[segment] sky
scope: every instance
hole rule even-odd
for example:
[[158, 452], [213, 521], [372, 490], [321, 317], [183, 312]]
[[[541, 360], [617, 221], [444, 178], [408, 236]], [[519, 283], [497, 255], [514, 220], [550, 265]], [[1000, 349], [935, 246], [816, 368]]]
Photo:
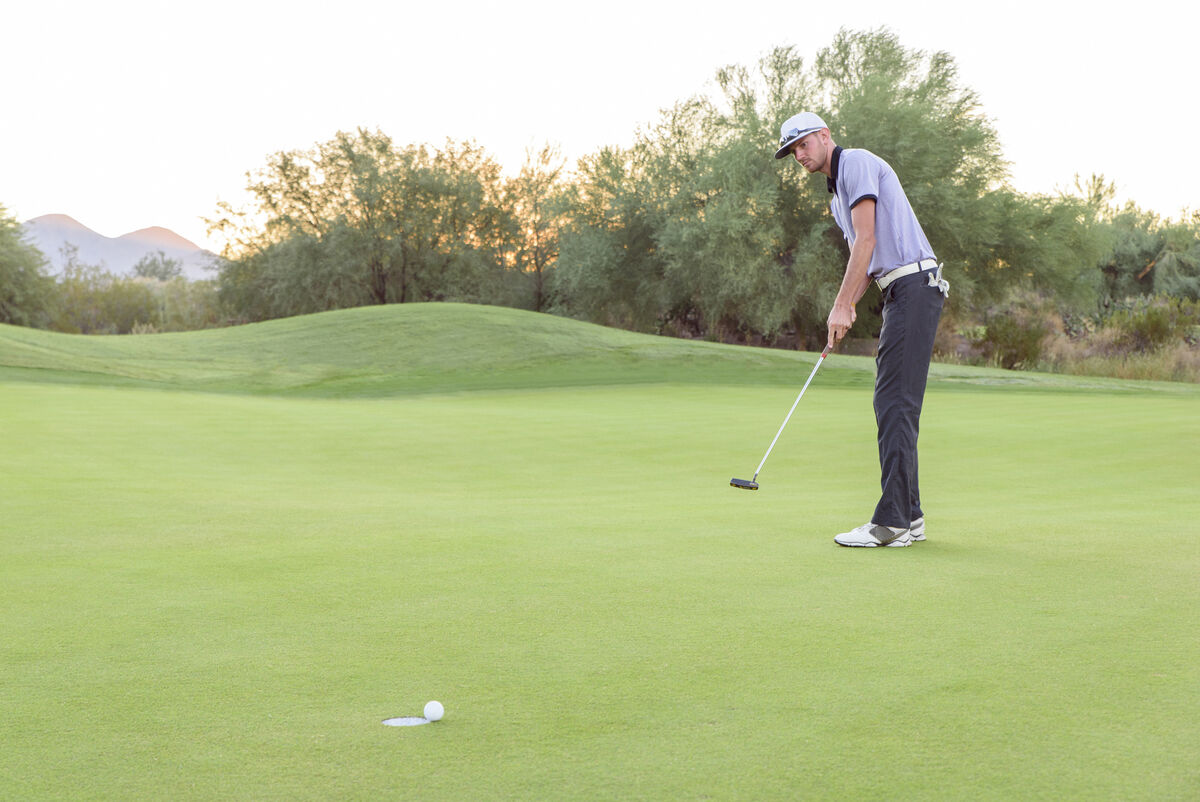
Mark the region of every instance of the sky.
[[1097, 172], [1116, 184], [1119, 198], [1173, 218], [1200, 207], [1200, 160], [1195, 151], [1200, 118], [1194, 59], [1200, 10], [1177, 0], [1098, 5], [1021, 0], [975, 6], [942, 0], [914, 3], [856, 0], [844, 4], [625, 0], [575, 5], [537, 0], [430, 2], [262, 2], [258, 0], [61, 2], [42, 0], [8, 7], [0, 34], [0, 204], [19, 220], [60, 212], [111, 238], [149, 225], [169, 228], [203, 247], [218, 250], [222, 241], [208, 236], [203, 218], [215, 216], [218, 201], [245, 204], [246, 175], [278, 151], [309, 148], [343, 130], [380, 129], [399, 144], [476, 140], [510, 172], [517, 171], [528, 149], [554, 144], [570, 162], [608, 145], [625, 146], [666, 107], [710, 88], [717, 69], [734, 63], [751, 67], [775, 46], [794, 46], [808, 63], [841, 30], [889, 29], [910, 49], [949, 52], [997, 130], [1017, 190], [1051, 194]]

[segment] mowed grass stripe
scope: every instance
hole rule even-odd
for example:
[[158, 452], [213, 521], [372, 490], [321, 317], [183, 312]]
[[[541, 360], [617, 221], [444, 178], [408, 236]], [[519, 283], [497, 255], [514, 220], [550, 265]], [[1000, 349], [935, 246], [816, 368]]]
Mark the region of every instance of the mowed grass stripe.
[[[793, 798], [797, 797], [1182, 798], [1196, 787], [1198, 647], [1194, 637], [1200, 552], [1186, 522], [1196, 520], [1197, 422], [1194, 397], [1174, 394], [1024, 391], [961, 383], [931, 390], [921, 438], [930, 542], [905, 550], [837, 550], [830, 537], [869, 513], [878, 486], [869, 392], [859, 387], [813, 386], [768, 464], [757, 494], [727, 488], [728, 477], [754, 469], [795, 388], [688, 384], [550, 389], [328, 401], [8, 383], [0, 397], [7, 446], [0, 458], [5, 526], [0, 541], [6, 746], [0, 761], [0, 795], [195, 798]], [[382, 718], [416, 713], [430, 697], [447, 703], [446, 721], [407, 732], [381, 727]]]

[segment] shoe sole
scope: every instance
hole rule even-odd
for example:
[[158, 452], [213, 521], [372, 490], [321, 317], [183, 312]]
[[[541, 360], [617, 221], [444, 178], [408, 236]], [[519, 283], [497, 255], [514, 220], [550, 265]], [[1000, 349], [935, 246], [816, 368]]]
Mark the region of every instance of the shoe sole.
[[[881, 547], [906, 547], [911, 545], [917, 539], [907, 534], [900, 536], [886, 544], [872, 543], [841, 543], [835, 539], [835, 544], [845, 547], [857, 548], [858, 547], [870, 548]], [[923, 535], [918, 538], [924, 540]]]

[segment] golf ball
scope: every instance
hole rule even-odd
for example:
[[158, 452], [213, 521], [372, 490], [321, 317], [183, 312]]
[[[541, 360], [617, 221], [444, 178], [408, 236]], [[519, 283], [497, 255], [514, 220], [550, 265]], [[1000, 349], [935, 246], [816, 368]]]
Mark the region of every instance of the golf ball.
[[438, 721], [442, 719], [444, 714], [444, 707], [439, 701], [429, 701], [424, 708], [424, 717], [430, 721]]

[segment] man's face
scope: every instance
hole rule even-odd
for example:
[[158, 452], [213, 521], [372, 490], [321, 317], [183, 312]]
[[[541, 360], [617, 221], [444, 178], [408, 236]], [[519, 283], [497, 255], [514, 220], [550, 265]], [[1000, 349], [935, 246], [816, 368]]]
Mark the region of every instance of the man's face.
[[824, 141], [823, 131], [816, 131], [802, 138], [792, 145], [792, 152], [796, 160], [811, 173], [820, 171], [825, 165], [828, 155], [827, 148]]

